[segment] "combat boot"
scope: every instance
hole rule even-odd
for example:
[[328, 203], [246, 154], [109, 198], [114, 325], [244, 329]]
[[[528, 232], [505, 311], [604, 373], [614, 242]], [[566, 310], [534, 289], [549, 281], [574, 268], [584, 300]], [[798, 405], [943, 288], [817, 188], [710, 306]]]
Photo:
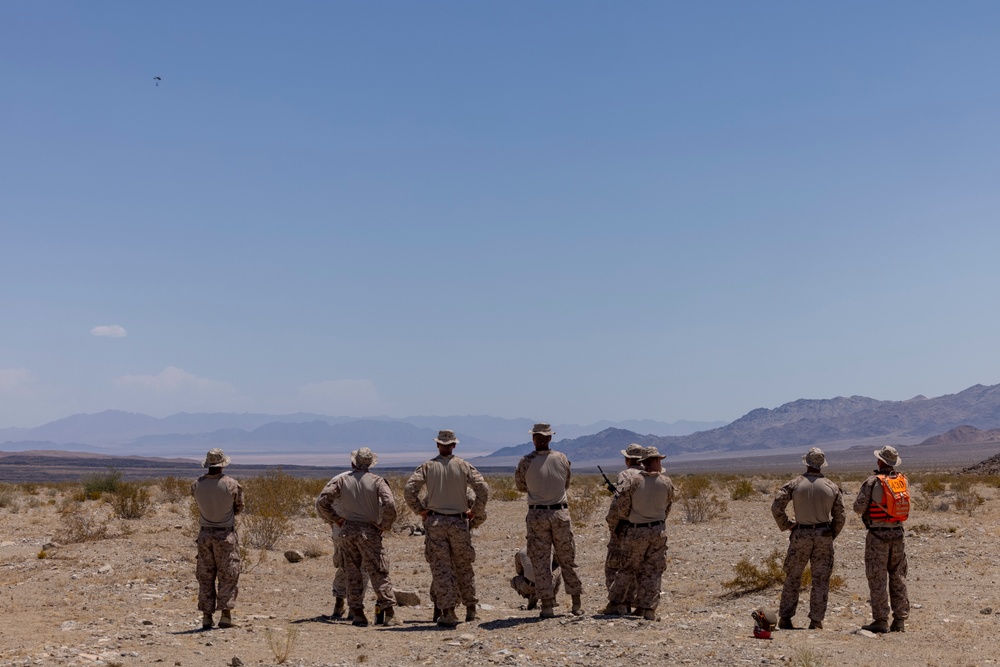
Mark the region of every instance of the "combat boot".
[[477, 608], [476, 604], [466, 605], [466, 611], [465, 622], [472, 622], [480, 619], [477, 614]]
[[527, 610], [534, 610], [537, 605], [537, 598], [533, 595], [528, 597]]
[[202, 625], [202, 629], [207, 629], [212, 628], [214, 624], [213, 615], [207, 612], [203, 612]]
[[892, 632], [905, 632], [905, 619], [895, 618], [895, 616], [889, 629]]
[[575, 594], [571, 596], [572, 601], [571, 614], [578, 616], [583, 614], [582, 608], [581, 595], [579, 594]]
[[823, 630], [823, 625], [822, 621], [812, 620], [808, 626], [810, 630]]
[[376, 605], [375, 610], [375, 625], [380, 625], [384, 624], [385, 612], [379, 605]]
[[335, 600], [335, 606], [331, 615], [331, 619], [339, 619], [343, 618], [346, 609], [345, 600], [343, 597], [337, 597]]
[[218, 624], [218, 628], [230, 628], [234, 627], [230, 610], [223, 610]]
[[460, 623], [455, 613], [454, 607], [443, 608], [441, 616], [437, 621], [437, 625], [441, 627], [454, 628]]
[[354, 610], [352, 609], [348, 609], [347, 614], [345, 618], [345, 620], [349, 621], [353, 621], [354, 617]]
[[550, 599], [545, 599], [547, 600], [542, 600], [541, 610], [540, 614], [540, 618], [555, 618], [554, 605], [554, 600]]
[[862, 629], [874, 633], [881, 634], [889, 631], [889, 626], [887, 620], [883, 619], [884, 620], [876, 620], [870, 624], [862, 626]]
[[602, 615], [622, 615], [624, 610], [624, 605], [620, 605], [609, 601], [604, 608], [597, 612]]
[[402, 624], [401, 620], [395, 616], [394, 611], [394, 607], [389, 607], [383, 610], [383, 616], [382, 625], [387, 626], [398, 626]]
[[778, 623], [777, 628], [787, 630], [793, 630], [797, 629], [793, 625], [790, 617], [780, 617]]
[[352, 625], [360, 627], [366, 627], [370, 624], [364, 612], [364, 608], [358, 608], [356, 609], [352, 609], [352, 617], [353, 615]]
[[440, 608], [436, 606], [433, 608], [432, 621], [436, 623], [440, 618], [442, 613]]
[[657, 619], [656, 613], [655, 609], [651, 608], [642, 608], [642, 619], [650, 621], [656, 621]]

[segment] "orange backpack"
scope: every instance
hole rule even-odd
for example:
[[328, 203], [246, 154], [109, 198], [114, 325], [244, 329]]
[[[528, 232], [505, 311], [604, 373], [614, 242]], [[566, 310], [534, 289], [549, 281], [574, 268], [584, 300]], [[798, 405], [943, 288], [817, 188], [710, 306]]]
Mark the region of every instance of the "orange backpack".
[[888, 516], [888, 521], [893, 522], [907, 521], [910, 507], [910, 495], [908, 489], [908, 479], [901, 473], [896, 473], [892, 476], [881, 474], [877, 476], [882, 485], [883, 497], [883, 504], [878, 505]]

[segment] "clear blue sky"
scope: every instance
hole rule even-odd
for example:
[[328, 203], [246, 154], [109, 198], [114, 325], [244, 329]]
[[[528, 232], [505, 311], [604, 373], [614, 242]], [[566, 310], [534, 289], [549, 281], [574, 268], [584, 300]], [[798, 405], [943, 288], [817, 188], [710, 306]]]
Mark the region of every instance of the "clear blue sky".
[[216, 3], [6, 2], [0, 11], [0, 426], [31, 426], [76, 412], [118, 408], [161, 416], [177, 411], [312, 411], [335, 415], [480, 414], [585, 423], [600, 419], [725, 420], [791, 400], [857, 394], [896, 400], [1000, 382], [998, 290], [1000, 235], [1000, 5], [994, 2], [933, 3], [574, 2]]

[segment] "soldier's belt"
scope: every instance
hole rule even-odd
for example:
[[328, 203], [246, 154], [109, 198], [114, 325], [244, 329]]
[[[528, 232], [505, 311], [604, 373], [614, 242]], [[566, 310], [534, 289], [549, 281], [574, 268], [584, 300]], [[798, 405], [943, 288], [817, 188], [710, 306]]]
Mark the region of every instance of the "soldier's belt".
[[461, 517], [465, 515], [462, 513], [446, 513], [438, 512], [431, 510], [427, 510], [428, 515], [440, 516], [447, 517]]
[[796, 530], [803, 529], [832, 529], [832, 522], [825, 522], [824, 523], [810, 524], [797, 524]]
[[568, 503], [559, 503], [561, 504], [547, 505], [529, 505], [529, 510], [551, 510], [568, 509]]
[[659, 521], [650, 522], [644, 523], [637, 523], [627, 522], [629, 527], [637, 528], [652, 527], [665, 524], [664, 520]]

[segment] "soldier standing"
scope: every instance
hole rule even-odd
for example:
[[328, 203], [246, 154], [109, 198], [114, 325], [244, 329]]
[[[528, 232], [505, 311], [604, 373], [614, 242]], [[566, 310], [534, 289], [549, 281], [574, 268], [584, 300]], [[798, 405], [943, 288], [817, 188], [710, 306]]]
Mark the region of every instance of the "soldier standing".
[[[331, 525], [332, 540], [334, 549], [333, 556], [333, 563], [336, 570], [332, 584], [332, 592], [335, 599], [334, 609], [329, 618], [334, 619], [343, 619], [347, 610], [345, 603], [347, 596], [347, 572], [344, 561], [340, 535], [341, 529], [335, 525]], [[333, 505], [333, 510], [342, 516], [342, 503], [339, 498]], [[363, 577], [362, 596], [364, 596], [368, 583], [368, 576], [362, 572]], [[346, 620], [353, 620], [353, 614], [347, 613]], [[349, 475], [351, 471], [346, 471], [340, 475]]]
[[622, 560], [609, 594], [609, 603], [604, 612], [617, 615], [626, 614], [625, 595], [634, 578], [636, 610], [647, 620], [655, 620], [660, 597], [662, 575], [666, 565], [667, 538], [665, 522], [671, 508], [674, 491], [670, 478], [662, 473], [662, 459], [666, 457], [660, 454], [655, 446], [644, 448], [642, 462], [644, 469], [640, 474], [629, 476], [613, 501], [607, 517], [609, 525], [623, 523]]
[[[834, 540], [844, 527], [846, 520], [841, 488], [824, 476], [820, 470], [827, 465], [823, 450], [813, 447], [801, 459], [807, 467], [806, 472], [785, 484], [776, 494], [771, 510], [779, 529], [791, 531], [788, 548], [784, 563], [785, 577], [780, 601], [778, 629], [794, 629], [791, 619], [795, 615], [802, 583], [802, 575], [807, 564], [811, 564], [810, 629], [822, 629], [828, 601], [829, 582], [834, 562]], [[788, 519], [786, 508], [790, 501], [793, 505], [795, 521]]]
[[[432, 575], [431, 594], [436, 610], [440, 610], [440, 617], [436, 618], [438, 625], [445, 627], [455, 627], [459, 622], [454, 608], [461, 599], [466, 605], [466, 623], [476, 620], [475, 578], [472, 564], [475, 560], [475, 550], [472, 544], [470, 523], [484, 516], [490, 490], [482, 476], [471, 464], [452, 454], [459, 441], [452, 430], [440, 430], [436, 441], [439, 455], [416, 468], [404, 487], [404, 498], [411, 510], [422, 517], [425, 530], [425, 557], [430, 566]], [[467, 492], [470, 488], [476, 496], [471, 509], [468, 504]], [[420, 499], [420, 490], [426, 485], [427, 489], [426, 498]]]
[[[907, 568], [902, 520], [889, 514], [880, 475], [893, 479], [902, 477], [894, 468], [902, 461], [895, 447], [886, 446], [873, 452], [878, 462], [878, 469], [862, 485], [853, 505], [854, 511], [859, 514], [868, 530], [865, 545], [865, 565], [874, 622], [862, 628], [876, 633], [905, 632], [905, 622], [909, 614], [909, 603], [906, 584]], [[890, 601], [893, 618], [892, 625], [888, 624]]]
[[[608, 525], [610, 533], [607, 549], [605, 567], [605, 576], [606, 588], [609, 594], [621, 564], [623, 554], [621, 553], [622, 541], [621, 537], [624, 533], [624, 519]], [[640, 462], [644, 454], [644, 447], [636, 443], [631, 443], [621, 452], [625, 459], [626, 468], [619, 473], [617, 480], [616, 489], [622, 489], [630, 477], [641, 474], [643, 469]], [[625, 603], [630, 612], [634, 601], [635, 593], [634, 576], [633, 582], [629, 587], [625, 595]], [[612, 610], [607, 607], [602, 611], [606, 613]]]
[[582, 615], [582, 583], [576, 571], [574, 539], [568, 507], [567, 492], [571, 477], [570, 462], [564, 454], [548, 449], [554, 433], [549, 424], [536, 423], [531, 431], [535, 451], [521, 458], [515, 472], [515, 482], [518, 489], [527, 493], [528, 507], [526, 522], [528, 553], [536, 578], [536, 593], [542, 603], [541, 618], [555, 617], [554, 609], [555, 599], [550, 562], [553, 553], [562, 571], [567, 591], [572, 597], [572, 615]]
[[[343, 562], [347, 575], [347, 595], [354, 626], [367, 626], [369, 622], [364, 612], [364, 592], [363, 573], [368, 575], [376, 594], [378, 607], [384, 615], [384, 626], [400, 625], [401, 621], [394, 614], [395, 600], [389, 574], [389, 558], [383, 547], [382, 534], [391, 528], [397, 515], [393, 493], [383, 478], [369, 471], [377, 462], [377, 456], [370, 448], [363, 447], [351, 453], [351, 470], [349, 474], [336, 476], [324, 487], [316, 501], [317, 512], [324, 521], [339, 528]], [[343, 505], [339, 513], [334, 507], [338, 498]]]
[[192, 484], [191, 491], [198, 505], [200, 531], [196, 541], [197, 547], [196, 576], [199, 586], [198, 608], [203, 612], [202, 628], [213, 627], [213, 614], [217, 609], [222, 611], [218, 626], [222, 628], [233, 627], [231, 613], [238, 595], [238, 583], [240, 571], [240, 558], [238, 538], [235, 528], [235, 517], [244, 507], [242, 488], [235, 479], [223, 473], [223, 468], [230, 464], [230, 459], [220, 448], [209, 450], [203, 465], [208, 471]]

